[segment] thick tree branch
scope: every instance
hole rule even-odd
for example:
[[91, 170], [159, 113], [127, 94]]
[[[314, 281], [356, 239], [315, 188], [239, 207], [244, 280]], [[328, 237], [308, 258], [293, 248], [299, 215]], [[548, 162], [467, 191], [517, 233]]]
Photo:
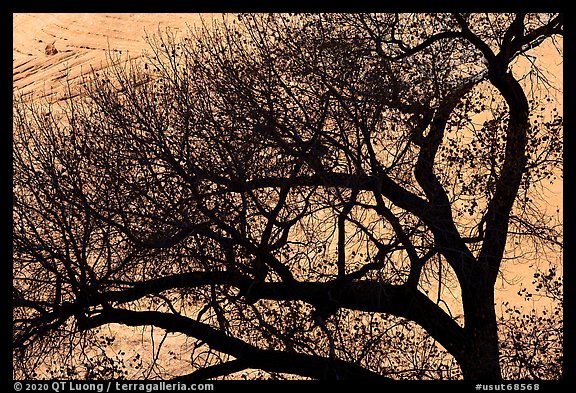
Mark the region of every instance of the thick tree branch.
[[[205, 324], [184, 316], [153, 311], [135, 311], [109, 308], [104, 310], [100, 313], [89, 318], [86, 327], [92, 328], [111, 323], [117, 323], [129, 326], [140, 326], [149, 325], [158, 327], [170, 332], [182, 333], [206, 343], [211, 348], [234, 357], [246, 368], [260, 369], [266, 371], [288, 373], [318, 379], [327, 379], [330, 375], [330, 370], [333, 365], [341, 379], [353, 380], [357, 379], [374, 380], [387, 380], [389, 379], [357, 365], [341, 360], [337, 360], [332, 364], [329, 358], [312, 355], [274, 350], [263, 350], [237, 338], [229, 336]], [[228, 367], [227, 371], [232, 372], [236, 370], [238, 364], [233, 364], [234, 367]], [[223, 371], [221, 366], [219, 372], [221, 376]]]
[[451, 204], [447, 193], [434, 172], [434, 165], [439, 147], [443, 139], [446, 126], [450, 117], [460, 100], [476, 85], [486, 76], [485, 71], [465, 81], [446, 97], [436, 110], [432, 119], [427, 136], [421, 141], [420, 150], [414, 172], [417, 181], [424, 191], [430, 203], [431, 214], [421, 217], [435, 236], [437, 250], [442, 253], [461, 281], [468, 275], [471, 269], [470, 265], [476, 261], [460, 235], [452, 216]]
[[524, 34], [524, 28], [523, 19], [518, 16], [516, 20], [518, 24], [518, 32], [509, 40], [504, 40], [501, 51], [503, 57], [510, 61], [516, 57], [542, 43], [545, 39], [554, 35], [563, 35], [563, 14], [558, 14], [557, 16], [551, 19], [548, 23], [529, 32], [528, 34]]
[[278, 188], [287, 185], [291, 187], [309, 187], [313, 186], [334, 187], [351, 189], [366, 190], [370, 191], [378, 189], [384, 196], [392, 201], [396, 205], [420, 217], [426, 213], [427, 202], [398, 184], [385, 174], [381, 174], [376, 176], [361, 174], [348, 174], [326, 171], [324, 171], [320, 174], [306, 175], [302, 175], [290, 177], [263, 177], [245, 182], [239, 182], [229, 181], [224, 184], [226, 188], [218, 193], [241, 192], [263, 188]]
[[[381, 49], [376, 51], [380, 54], [379, 55], [388, 60], [393, 61], [397, 61], [415, 54], [425, 49], [430, 46], [436, 42], [447, 39], [460, 38], [464, 36], [462, 32], [454, 31], [445, 31], [438, 33], [431, 36], [419, 44], [411, 48], [407, 48], [404, 52], [398, 55], [394, 56], [389, 56], [385, 55]], [[380, 41], [376, 44], [380, 47]]]
[[485, 42], [470, 30], [470, 28], [466, 20], [458, 13], [453, 13], [452, 15], [460, 26], [462, 30], [462, 34], [464, 38], [465, 38], [481, 52], [484, 57], [488, 62], [492, 62], [495, 58], [495, 54]]
[[114, 302], [120, 304], [137, 300], [147, 296], [177, 288], [191, 288], [209, 285], [232, 285], [240, 287], [246, 286], [250, 280], [238, 272], [222, 271], [208, 272], [204, 271], [181, 273], [150, 280], [131, 283], [131, 288], [115, 291], [109, 291], [100, 295], [102, 300], [109, 302]]
[[506, 132], [506, 145], [504, 162], [497, 181], [493, 197], [489, 203], [485, 217], [485, 235], [483, 245], [478, 258], [490, 271], [491, 280], [494, 281], [498, 272], [507, 239], [510, 213], [517, 195], [526, 164], [526, 152], [529, 108], [527, 99], [521, 86], [514, 78], [510, 72], [502, 76], [492, 75], [489, 80], [500, 92], [508, 104], [510, 114]]
[[121, 303], [135, 300], [162, 290], [203, 286], [210, 282], [237, 287], [251, 303], [261, 299], [293, 301], [303, 301], [320, 308], [337, 306], [354, 310], [388, 313], [414, 321], [426, 329], [428, 333], [453, 353], [460, 353], [465, 341], [460, 326], [454, 321], [440, 308], [413, 286], [405, 285], [391, 285], [369, 280], [353, 282], [343, 282], [339, 280], [324, 283], [320, 282], [257, 282], [235, 273], [225, 272], [197, 272], [166, 277], [136, 284], [133, 288], [121, 291], [111, 291], [102, 295], [102, 300]]
[[201, 368], [189, 374], [183, 375], [172, 379], [172, 381], [185, 383], [203, 380], [230, 375], [230, 374], [244, 370], [250, 367], [249, 363], [244, 360], [235, 359], [230, 361]]

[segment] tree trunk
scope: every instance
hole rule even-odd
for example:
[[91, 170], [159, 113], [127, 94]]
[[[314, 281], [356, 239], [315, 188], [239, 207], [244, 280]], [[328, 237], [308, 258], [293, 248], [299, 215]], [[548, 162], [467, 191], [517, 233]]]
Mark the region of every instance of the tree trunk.
[[469, 380], [476, 380], [497, 381], [502, 379], [501, 371], [499, 361], [499, 353], [497, 331], [497, 327], [495, 323], [487, 326], [481, 331], [477, 331], [473, 334], [465, 360], [460, 364], [464, 379]]
[[465, 316], [465, 330], [468, 342], [466, 346], [465, 356], [461, 359], [460, 364], [464, 379], [469, 380], [497, 381], [502, 379], [499, 358], [499, 348], [498, 329], [494, 301], [493, 285], [489, 284], [491, 280], [483, 280], [479, 279], [480, 274], [475, 281], [474, 288], [463, 289], [463, 301]]

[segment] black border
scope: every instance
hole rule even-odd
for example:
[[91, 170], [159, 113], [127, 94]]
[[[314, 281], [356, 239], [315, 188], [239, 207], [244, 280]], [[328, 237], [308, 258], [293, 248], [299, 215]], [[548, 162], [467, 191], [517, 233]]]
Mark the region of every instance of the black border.
[[[191, 12], [195, 13], [214, 12], [356, 12], [375, 11], [432, 12], [455, 11], [465, 12], [478, 11], [485, 12], [548, 11], [564, 12], [564, 18], [569, 20], [570, 13], [566, 13], [561, 3], [548, 1], [538, 4], [516, 3], [514, 7], [509, 4], [487, 5], [483, 3], [438, 4], [438, 2], [398, 2], [360, 1], [321, 3], [295, 1], [275, 3], [249, 0], [228, 4], [223, 2], [161, 1], [152, 2], [134, 1], [115, 2], [59, 1], [32, 2], [24, 1], [10, 3], [10, 9], [2, 11], [2, 28], [6, 30], [1, 41], [4, 46], [3, 67], [6, 77], [1, 79], [1, 90], [5, 98], [1, 101], [8, 113], [1, 118], [7, 129], [12, 129], [11, 112], [7, 104], [12, 102], [11, 69], [9, 52], [13, 38], [12, 23], [12, 13], [37, 12], [104, 12], [108, 13], [125, 12], [172, 12], [176, 13]], [[388, 391], [402, 391], [408, 389], [419, 389], [464, 392], [475, 391], [476, 382], [468, 381], [397, 381], [386, 383], [298, 381], [212, 381], [215, 387], [214, 392], [222, 392], [242, 390], [269, 391], [280, 389], [317, 391], [327, 389], [350, 391], [365, 389], [384, 389]], [[526, 385], [539, 383], [539, 391], [561, 391], [570, 386], [576, 386], [576, 366], [573, 349], [576, 315], [574, 304], [576, 294], [574, 290], [574, 260], [573, 251], [575, 218], [570, 201], [564, 200], [563, 208], [567, 241], [564, 250], [564, 375], [561, 381], [525, 381]], [[575, 163], [572, 157], [574, 140], [575, 119], [571, 115], [573, 105], [574, 79], [573, 52], [568, 50], [564, 58], [564, 173], [563, 194], [571, 196], [576, 190], [573, 180]], [[3, 223], [6, 227], [6, 238], [11, 237], [12, 216], [8, 200], [12, 198], [11, 180], [12, 176], [11, 150], [0, 156], [7, 189], [1, 199], [5, 208]], [[574, 49], [574, 30], [567, 20], [565, 24], [564, 48]], [[2, 369], [9, 382], [12, 378], [12, 364], [11, 351], [6, 350]], [[4, 260], [6, 271], [5, 278], [11, 277], [11, 250], [4, 243], [7, 255]], [[505, 391], [514, 391], [514, 385], [523, 381], [504, 381]], [[4, 142], [2, 147], [8, 150], [12, 143], [12, 134], [10, 133], [10, 144]], [[13, 381], [2, 385], [14, 391]], [[495, 384], [492, 391], [501, 390]], [[11, 315], [6, 308], [5, 316]], [[3, 287], [9, 289], [11, 282]], [[13, 326], [7, 320], [6, 326]], [[512, 383], [512, 390], [506, 387]], [[40, 381], [28, 381], [35, 384]], [[138, 384], [143, 381], [131, 381]]]

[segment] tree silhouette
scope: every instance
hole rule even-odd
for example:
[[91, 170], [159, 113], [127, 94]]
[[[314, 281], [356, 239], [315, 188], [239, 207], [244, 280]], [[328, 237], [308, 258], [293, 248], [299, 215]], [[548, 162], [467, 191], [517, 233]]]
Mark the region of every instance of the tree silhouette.
[[[192, 361], [190, 373], [178, 377], [188, 380], [223, 377], [248, 369], [321, 379], [457, 378], [491, 380], [502, 379], [499, 333], [493, 290], [505, 257], [529, 244], [537, 245], [542, 258], [563, 245], [561, 227], [537, 200], [541, 185], [558, 175], [562, 164], [562, 118], [542, 96], [531, 97], [511, 69], [515, 61], [543, 43], [563, 34], [562, 14], [317, 14], [309, 15], [241, 15], [191, 31], [184, 39], [170, 33], [149, 37], [150, 53], [145, 61], [124, 63], [114, 58], [110, 68], [85, 77], [81, 93], [57, 104], [32, 104], [17, 96], [14, 104], [13, 299], [15, 376], [35, 377], [34, 369], [56, 353], [79, 343], [96, 345], [95, 331], [104, 325], [152, 326], [191, 337], [214, 355], [209, 362]], [[396, 357], [400, 350], [414, 353], [413, 364]], [[540, 83], [547, 81], [535, 65], [532, 70]]]

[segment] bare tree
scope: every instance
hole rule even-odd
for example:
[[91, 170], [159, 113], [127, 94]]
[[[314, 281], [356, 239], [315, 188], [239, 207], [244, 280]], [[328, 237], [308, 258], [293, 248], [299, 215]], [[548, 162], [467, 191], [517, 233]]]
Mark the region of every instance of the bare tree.
[[542, 259], [563, 245], [561, 227], [536, 200], [542, 184], [560, 173], [562, 162], [562, 117], [555, 112], [543, 113], [543, 97], [530, 99], [510, 66], [540, 44], [564, 34], [562, 14], [388, 14], [242, 15], [195, 30], [183, 38], [170, 33], [151, 37], [148, 60], [117, 65], [86, 78], [82, 95], [59, 104], [35, 106], [17, 98], [14, 107], [13, 183], [14, 323], [13, 343], [16, 376], [31, 377], [36, 366], [78, 344], [90, 345], [90, 332], [110, 323], [156, 327], [190, 336], [211, 352], [210, 362], [193, 361], [187, 380], [223, 377], [248, 369], [320, 379], [458, 378], [492, 380], [502, 379], [494, 287], [505, 257], [532, 243]]

